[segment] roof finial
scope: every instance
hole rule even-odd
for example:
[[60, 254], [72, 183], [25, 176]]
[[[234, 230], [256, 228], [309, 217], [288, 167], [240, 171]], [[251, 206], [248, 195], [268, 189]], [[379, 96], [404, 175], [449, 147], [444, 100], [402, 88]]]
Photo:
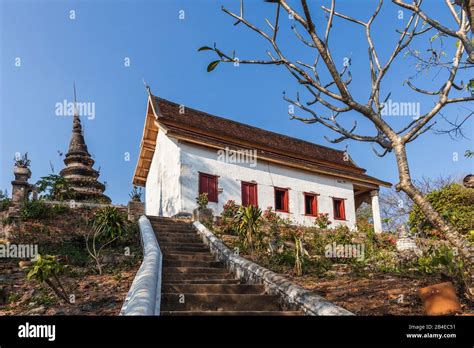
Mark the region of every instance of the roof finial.
[[150, 86], [146, 83], [145, 79], [143, 77], [143, 82], [147, 91], [148, 95], [150, 96], [152, 95]]
[[74, 116], [78, 116], [77, 113], [77, 105], [76, 92], [75, 81], [73, 82], [74, 98]]

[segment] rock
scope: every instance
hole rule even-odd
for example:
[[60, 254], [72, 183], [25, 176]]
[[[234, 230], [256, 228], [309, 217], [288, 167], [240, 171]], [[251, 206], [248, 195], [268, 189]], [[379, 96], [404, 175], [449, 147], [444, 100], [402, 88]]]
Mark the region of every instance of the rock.
[[111, 253], [109, 254], [105, 254], [102, 258], [102, 262], [103, 264], [115, 266], [119, 264], [124, 260], [126, 256], [122, 254], [115, 253]]
[[457, 297], [455, 288], [451, 282], [445, 282], [426, 287], [419, 290], [419, 295], [422, 301], [425, 310], [425, 314], [430, 315], [447, 315], [461, 312], [460, 302]]
[[46, 310], [47, 309], [43, 306], [39, 306], [39, 307], [34, 308], [25, 313], [25, 315], [41, 315], [45, 314]]
[[418, 248], [416, 244], [415, 240], [412, 239], [407, 237], [403, 237], [405, 238], [400, 238], [396, 243], [396, 247], [398, 251], [415, 250], [419, 249]]
[[81, 310], [85, 312], [89, 312], [92, 311], [93, 308], [92, 307], [90, 304], [85, 304], [81, 306]]
[[21, 270], [25, 270], [26, 269], [32, 265], [32, 262], [30, 261], [20, 261], [19, 263], [19, 267]]

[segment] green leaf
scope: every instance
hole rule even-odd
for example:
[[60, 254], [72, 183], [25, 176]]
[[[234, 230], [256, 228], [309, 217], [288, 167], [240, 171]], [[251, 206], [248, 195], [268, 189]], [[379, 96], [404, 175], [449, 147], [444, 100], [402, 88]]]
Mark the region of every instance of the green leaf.
[[207, 46], [203, 46], [199, 48], [198, 51], [200, 51], [213, 50], [211, 47]]
[[212, 62], [208, 65], [207, 70], [207, 72], [210, 72], [214, 70], [220, 62], [220, 60], [217, 60]]

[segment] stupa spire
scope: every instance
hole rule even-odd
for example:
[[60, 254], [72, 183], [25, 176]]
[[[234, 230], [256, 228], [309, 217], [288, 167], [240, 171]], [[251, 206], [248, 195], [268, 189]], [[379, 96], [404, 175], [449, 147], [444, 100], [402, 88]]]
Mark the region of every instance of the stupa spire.
[[107, 203], [111, 202], [110, 198], [104, 195], [105, 185], [98, 181], [99, 172], [93, 169], [94, 161], [88, 151], [80, 118], [77, 107], [76, 89], [74, 83], [74, 109], [72, 133], [70, 142], [68, 152], [65, 156], [64, 162], [67, 166], [59, 172], [61, 176], [67, 179], [75, 193], [75, 199], [78, 201], [95, 201]]

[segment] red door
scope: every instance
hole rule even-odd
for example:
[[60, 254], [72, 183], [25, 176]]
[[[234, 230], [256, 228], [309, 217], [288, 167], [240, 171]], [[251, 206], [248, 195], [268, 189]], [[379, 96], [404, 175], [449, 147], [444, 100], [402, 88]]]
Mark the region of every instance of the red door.
[[256, 206], [258, 206], [257, 189], [257, 184], [254, 183], [242, 182], [242, 205], [245, 206], [251, 205]]

